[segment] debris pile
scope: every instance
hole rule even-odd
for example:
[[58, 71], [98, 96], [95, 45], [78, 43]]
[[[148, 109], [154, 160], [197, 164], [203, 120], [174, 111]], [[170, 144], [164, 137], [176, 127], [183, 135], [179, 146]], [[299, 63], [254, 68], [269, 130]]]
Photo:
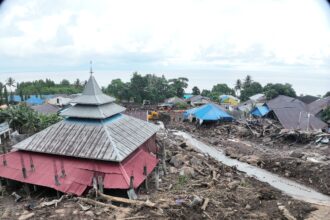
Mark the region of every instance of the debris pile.
[[[73, 219], [149, 219], [226, 219], [281, 219], [292, 216], [298, 219], [303, 219], [314, 209], [309, 204], [292, 199], [266, 184], [262, 183], [239, 172], [233, 167], [228, 167], [204, 154], [197, 152], [181, 138], [170, 133], [158, 135], [158, 143], [166, 147], [165, 166], [160, 166], [160, 177], [157, 190], [155, 186], [156, 178], [149, 178], [148, 189], [142, 186], [138, 192], [138, 200], [133, 200], [107, 195], [91, 190], [87, 197], [74, 197], [67, 195], [57, 198], [51, 197], [44, 193], [42, 198], [38, 195], [31, 195], [30, 199], [21, 191], [16, 192], [21, 198], [16, 204], [13, 196], [4, 196], [0, 201], [0, 211], [2, 215], [1, 219], [31, 219], [35, 218], [42, 219], [68, 218]], [[9, 194], [10, 190], [2, 189]]]

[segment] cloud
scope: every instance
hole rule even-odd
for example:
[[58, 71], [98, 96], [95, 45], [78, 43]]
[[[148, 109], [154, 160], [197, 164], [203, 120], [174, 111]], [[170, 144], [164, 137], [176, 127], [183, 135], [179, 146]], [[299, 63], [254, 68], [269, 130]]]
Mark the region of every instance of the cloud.
[[[123, 68], [130, 65], [135, 65], [140, 68], [149, 67], [185, 66], [191, 68], [198, 66], [230, 66], [291, 65], [324, 66], [328, 67], [330, 55], [330, 17], [325, 0], [287, 0], [273, 1], [255, 0], [247, 1], [243, 0], [229, 1], [225, 0], [157, 1], [146, 0], [136, 1], [123, 0], [119, 1], [98, 0], [94, 1], [82, 0], [60, 0], [55, 3], [44, 0], [12, 0], [4, 2], [0, 10], [0, 64], [7, 69], [15, 68], [19, 65], [30, 70], [37, 65], [49, 68], [58, 65], [77, 67], [91, 59], [97, 59], [102, 65]], [[31, 59], [36, 63], [31, 66]]]

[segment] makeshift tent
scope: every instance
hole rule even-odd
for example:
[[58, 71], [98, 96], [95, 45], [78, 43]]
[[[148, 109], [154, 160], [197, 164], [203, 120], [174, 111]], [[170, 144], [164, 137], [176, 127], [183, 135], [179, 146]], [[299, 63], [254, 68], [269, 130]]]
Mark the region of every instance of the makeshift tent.
[[44, 103], [45, 102], [41, 99], [35, 96], [31, 96], [30, 98], [26, 100], [26, 104], [27, 103], [31, 105], [40, 105]]
[[269, 110], [270, 111], [268, 107], [266, 106], [258, 106], [254, 108], [251, 112], [252, 115], [256, 117], [262, 117], [268, 114]]
[[217, 105], [213, 103], [209, 103], [199, 107], [191, 109], [190, 109], [184, 112], [184, 118], [187, 119], [190, 117], [194, 117], [200, 120], [201, 122], [206, 121], [217, 121], [221, 120], [226, 121], [232, 121], [234, 118], [230, 115], [218, 105]]
[[219, 99], [220, 103], [228, 104], [233, 105], [238, 105], [239, 101], [239, 99], [231, 95], [223, 95], [219, 96]]

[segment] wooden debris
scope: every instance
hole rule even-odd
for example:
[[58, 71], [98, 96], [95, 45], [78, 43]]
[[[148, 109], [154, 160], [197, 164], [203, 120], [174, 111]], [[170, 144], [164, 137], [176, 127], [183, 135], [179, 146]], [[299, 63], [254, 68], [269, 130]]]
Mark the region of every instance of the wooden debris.
[[98, 191], [97, 192], [97, 196], [98, 194], [99, 198], [104, 199], [110, 201], [118, 202], [133, 205], [141, 206], [152, 207], [150, 208], [156, 207], [156, 204], [151, 202], [148, 200], [144, 202], [142, 201], [132, 200], [124, 198], [112, 196], [103, 194]]
[[55, 205], [56, 208], [57, 206], [57, 204], [61, 202], [65, 197], [66, 196], [61, 196], [61, 197], [60, 199], [56, 199], [48, 202], [43, 202], [35, 208], [42, 208], [46, 206], [50, 206]]
[[210, 198], [205, 198], [203, 204], [201, 208], [204, 212], [205, 211], [207, 207], [210, 200], [208, 199]]

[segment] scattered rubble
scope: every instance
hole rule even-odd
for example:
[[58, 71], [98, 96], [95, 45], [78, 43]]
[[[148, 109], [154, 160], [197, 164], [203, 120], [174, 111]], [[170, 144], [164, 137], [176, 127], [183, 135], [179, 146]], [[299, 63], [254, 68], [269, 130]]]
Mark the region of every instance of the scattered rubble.
[[277, 121], [269, 119], [256, 119], [251, 121], [238, 121], [234, 123], [226, 123], [215, 125], [197, 126], [192, 123], [186, 122], [172, 122], [167, 126], [171, 129], [183, 130], [193, 134], [194, 136], [211, 145], [224, 151], [227, 156], [266, 169], [271, 172], [279, 174], [311, 187], [325, 194], [330, 195], [330, 146], [328, 142], [330, 134], [320, 131], [303, 131], [283, 129]]

